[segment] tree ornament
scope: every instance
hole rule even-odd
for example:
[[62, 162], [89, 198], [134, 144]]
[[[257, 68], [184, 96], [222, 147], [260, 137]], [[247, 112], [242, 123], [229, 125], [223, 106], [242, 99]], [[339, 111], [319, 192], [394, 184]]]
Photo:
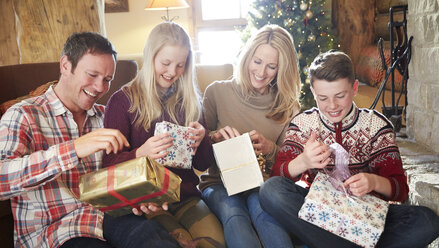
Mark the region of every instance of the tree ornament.
[[305, 16], [303, 19], [303, 24], [304, 22], [305, 27], [307, 27], [309, 23], [309, 18], [308, 20]]
[[313, 42], [311, 41], [315, 41], [315, 37], [316, 39], [315, 35], [312, 34], [308, 36], [308, 41]]
[[305, 14], [305, 15], [307, 19], [311, 19], [313, 16], [313, 14], [311, 10], [307, 10]]
[[301, 59], [303, 55], [301, 51], [299, 51], [297, 57], [298, 55], [298, 59]]
[[307, 66], [303, 68], [303, 72], [306, 76], [308, 74], [309, 68], [308, 66]]
[[303, 11], [307, 10], [308, 8], [308, 7], [307, 3], [302, 2], [300, 5], [300, 9]]

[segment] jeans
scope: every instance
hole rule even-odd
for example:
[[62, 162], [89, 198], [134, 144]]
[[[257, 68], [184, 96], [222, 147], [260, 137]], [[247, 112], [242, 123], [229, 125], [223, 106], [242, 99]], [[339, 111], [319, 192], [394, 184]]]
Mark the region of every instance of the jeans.
[[264, 247], [293, 247], [290, 236], [278, 222], [261, 209], [258, 198], [258, 190], [251, 190], [236, 195], [228, 196], [226, 190], [223, 185], [218, 184], [206, 188], [202, 193], [203, 198], [210, 209], [219, 219], [223, 226], [227, 247], [232, 248], [240, 248], [249, 247], [254, 248], [261, 247], [261, 242]]
[[60, 247], [63, 248], [92, 248], [96, 247], [109, 248], [135, 248], [146, 247], [150, 248], [154, 247], [161, 248], [168, 248], [180, 247], [173, 237], [159, 224], [153, 220], [148, 220], [143, 216], [138, 216], [131, 214], [118, 217], [113, 217], [105, 214], [103, 223], [104, 237], [107, 241], [107, 242], [96, 239], [84, 237], [78, 237], [69, 240]]
[[[266, 181], [261, 187], [259, 195], [260, 201], [262, 208], [270, 214], [297, 237], [310, 247], [358, 247], [353, 243], [303, 220], [298, 218], [298, 213], [309, 190], [296, 185], [292, 180], [281, 177], [273, 177]], [[421, 206], [411, 206], [390, 204], [385, 224], [384, 230], [378, 242], [376, 247], [396, 247], [400, 248], [407, 247], [425, 247], [439, 236], [439, 218], [431, 209]]]

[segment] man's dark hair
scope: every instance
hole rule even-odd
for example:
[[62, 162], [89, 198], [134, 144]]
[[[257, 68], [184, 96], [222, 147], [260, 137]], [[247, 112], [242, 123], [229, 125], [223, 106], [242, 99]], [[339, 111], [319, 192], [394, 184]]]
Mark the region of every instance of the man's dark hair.
[[317, 79], [320, 80], [325, 80], [331, 82], [340, 79], [347, 78], [350, 83], [354, 85], [355, 78], [353, 64], [351, 60], [348, 55], [342, 52], [334, 50], [330, 50], [330, 51], [320, 54], [316, 57], [310, 66], [308, 76], [312, 87], [314, 81]]
[[74, 71], [79, 61], [86, 53], [97, 54], [111, 54], [116, 61], [117, 53], [109, 40], [101, 35], [97, 33], [93, 32], [82, 32], [80, 33], [75, 33], [70, 36], [65, 43], [61, 56], [66, 55], [68, 59], [72, 65], [72, 72]]

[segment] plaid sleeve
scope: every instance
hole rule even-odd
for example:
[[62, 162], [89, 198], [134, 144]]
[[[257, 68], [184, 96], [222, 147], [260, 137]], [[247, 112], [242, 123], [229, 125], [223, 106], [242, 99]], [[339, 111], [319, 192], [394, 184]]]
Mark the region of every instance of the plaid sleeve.
[[33, 188], [37, 187], [54, 178], [62, 172], [79, 163], [73, 145], [73, 141], [70, 141], [48, 147], [44, 131], [48, 128], [28, 121], [36, 118], [27, 118], [26, 113], [19, 108], [13, 108], [7, 111], [1, 120], [0, 125], [0, 199], [6, 199], [11, 198]]

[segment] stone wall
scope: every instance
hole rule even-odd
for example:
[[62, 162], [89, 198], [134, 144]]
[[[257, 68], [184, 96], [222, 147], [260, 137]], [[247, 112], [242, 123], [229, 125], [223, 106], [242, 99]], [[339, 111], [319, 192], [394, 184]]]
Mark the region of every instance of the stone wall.
[[414, 139], [417, 143], [428, 147], [439, 155], [439, 82], [438, 78], [439, 60], [439, 0], [408, 0], [408, 35], [414, 37], [412, 45], [412, 59], [409, 68], [408, 95], [407, 120], [407, 133], [410, 139]]

